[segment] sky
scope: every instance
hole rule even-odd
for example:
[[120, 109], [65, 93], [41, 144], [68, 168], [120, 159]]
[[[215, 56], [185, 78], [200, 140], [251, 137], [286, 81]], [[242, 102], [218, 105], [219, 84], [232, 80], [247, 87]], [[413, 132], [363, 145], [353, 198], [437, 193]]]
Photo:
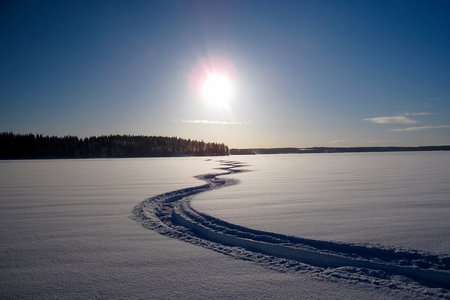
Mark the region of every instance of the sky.
[[[258, 147], [313, 147], [450, 145], [450, 1], [368, 1], [282, 1], [249, 0], [237, 1], [10, 1], [0, 3], [0, 131], [54, 135], [76, 135], [81, 137], [110, 134], [155, 135], [171, 136], [223, 143], [235, 148]], [[206, 77], [212, 73], [226, 76], [232, 88], [226, 101], [219, 103], [206, 99], [203, 91]], [[219, 89], [217, 96], [226, 93]]]

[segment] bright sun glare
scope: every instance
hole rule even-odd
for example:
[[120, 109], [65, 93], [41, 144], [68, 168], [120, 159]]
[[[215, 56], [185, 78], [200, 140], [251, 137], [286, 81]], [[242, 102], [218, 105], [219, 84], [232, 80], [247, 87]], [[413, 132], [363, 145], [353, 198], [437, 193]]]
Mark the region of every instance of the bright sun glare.
[[230, 79], [226, 74], [218, 73], [209, 73], [206, 78], [202, 85], [202, 96], [207, 102], [211, 104], [223, 106], [227, 105], [231, 98], [233, 93], [233, 87], [232, 83]]

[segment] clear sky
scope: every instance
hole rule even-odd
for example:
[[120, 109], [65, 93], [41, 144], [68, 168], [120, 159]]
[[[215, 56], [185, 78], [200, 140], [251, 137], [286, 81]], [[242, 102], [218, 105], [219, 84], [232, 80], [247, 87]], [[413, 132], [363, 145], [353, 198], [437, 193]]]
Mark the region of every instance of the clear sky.
[[[0, 5], [0, 131], [84, 136], [108, 134], [136, 134], [173, 136], [225, 143], [232, 147], [385, 146], [450, 145], [450, 0], [416, 1], [300, 1], [186, 1], [3, 1]], [[227, 101], [218, 105], [204, 99], [204, 78], [206, 72], [226, 76], [233, 88]]]

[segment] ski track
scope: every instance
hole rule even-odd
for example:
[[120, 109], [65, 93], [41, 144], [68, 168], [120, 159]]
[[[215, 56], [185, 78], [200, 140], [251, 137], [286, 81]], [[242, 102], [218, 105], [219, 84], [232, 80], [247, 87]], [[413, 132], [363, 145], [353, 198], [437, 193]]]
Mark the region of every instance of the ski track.
[[355, 284], [368, 284], [405, 292], [410, 296], [429, 298], [443, 298], [450, 299], [450, 257], [444, 257], [411, 250], [384, 248], [378, 246], [364, 245], [308, 239], [252, 229], [229, 223], [196, 210], [190, 206], [191, 197], [197, 194], [215, 189], [238, 184], [236, 179], [221, 178], [223, 176], [247, 171], [241, 168], [247, 166], [241, 162], [221, 160], [221, 172], [196, 176], [197, 179], [205, 181], [205, 184], [169, 192], [152, 197], [136, 205], [133, 211], [133, 218], [147, 229], [153, 230], [161, 234], [197, 245], [240, 259], [252, 261], [281, 272], [309, 274], [322, 279]]

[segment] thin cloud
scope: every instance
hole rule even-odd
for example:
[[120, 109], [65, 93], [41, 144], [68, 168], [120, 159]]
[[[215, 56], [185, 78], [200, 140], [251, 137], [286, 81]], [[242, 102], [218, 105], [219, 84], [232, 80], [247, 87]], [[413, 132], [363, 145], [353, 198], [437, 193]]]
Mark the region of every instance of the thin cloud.
[[398, 115], [400, 116], [391, 116], [367, 118], [365, 121], [369, 121], [376, 124], [414, 124], [419, 123], [418, 121], [411, 119], [406, 116], [402, 115]]
[[397, 141], [386, 139], [373, 139], [371, 140], [367, 140], [366, 143], [377, 144], [382, 143], [386, 144], [387, 143], [393, 143]]
[[408, 113], [410, 112], [407, 112], [401, 115], [406, 116], [421, 116], [430, 115], [434, 115], [434, 113], [428, 112], [414, 112]]
[[433, 126], [419, 126], [403, 128], [393, 129], [392, 129], [388, 131], [395, 132], [403, 132], [420, 131], [432, 129], [449, 128], [450, 128], [450, 125], [435, 125]]
[[208, 120], [180, 120], [179, 122], [183, 123], [194, 124], [198, 124], [217, 125], [246, 125], [250, 123], [249, 121], [237, 122], [230, 121], [232, 122], [226, 121]]
[[342, 144], [346, 142], [344, 139], [338, 139], [330, 141], [329, 140], [328, 144]]

